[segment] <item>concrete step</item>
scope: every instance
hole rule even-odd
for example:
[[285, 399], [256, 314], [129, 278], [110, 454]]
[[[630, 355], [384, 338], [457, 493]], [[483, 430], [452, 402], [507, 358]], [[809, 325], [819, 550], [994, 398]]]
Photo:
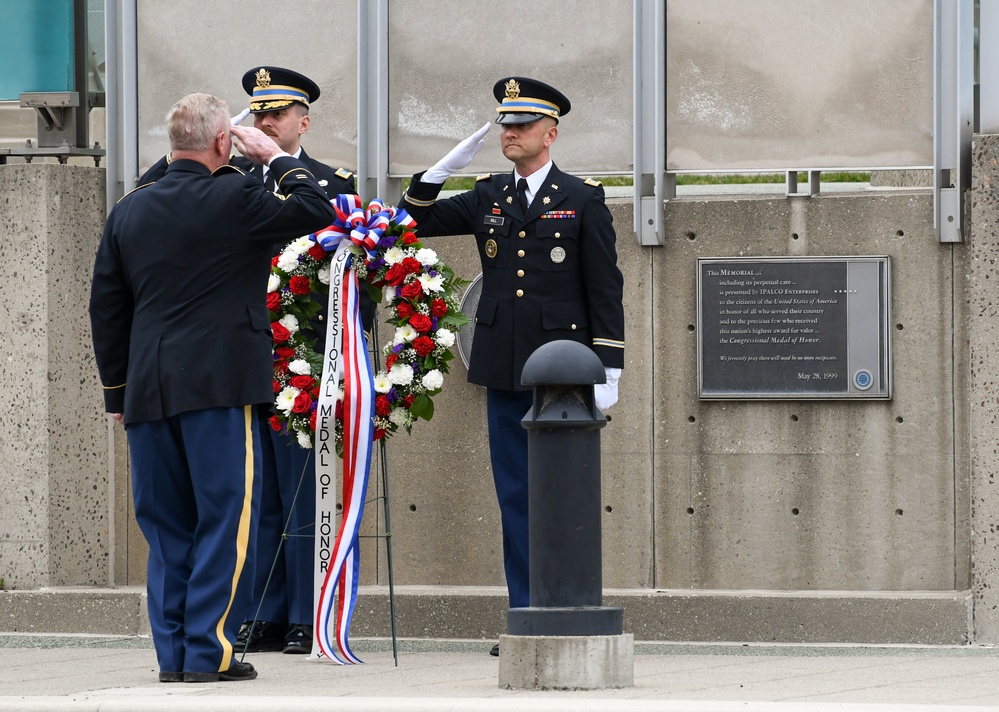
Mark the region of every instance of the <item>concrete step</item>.
[[[603, 605], [624, 608], [624, 631], [643, 641], [883, 644], [914, 645], [968, 645], [972, 596], [969, 591], [912, 592], [798, 591], [719, 591], [617, 589], [604, 591]], [[0, 591], [0, 632], [117, 635], [140, 635], [149, 633], [144, 587], [127, 587], [111, 589], [65, 587], [28, 591]], [[495, 639], [506, 630], [507, 597], [504, 587], [397, 586], [394, 591], [395, 631], [399, 638], [460, 639]], [[393, 629], [388, 587], [382, 586], [361, 587], [350, 632], [353, 637], [390, 637]]]

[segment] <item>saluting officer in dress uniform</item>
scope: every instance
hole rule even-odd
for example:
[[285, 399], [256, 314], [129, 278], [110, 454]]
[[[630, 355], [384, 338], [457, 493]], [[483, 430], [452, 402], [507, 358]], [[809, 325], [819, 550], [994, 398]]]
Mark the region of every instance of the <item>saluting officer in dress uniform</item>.
[[[245, 612], [246, 620], [237, 640], [237, 650], [248, 652], [278, 651], [308, 654], [312, 648], [315, 591], [314, 578], [315, 469], [312, 450], [299, 447], [293, 437], [272, 431], [268, 423], [269, 413], [262, 413], [260, 421], [264, 443], [263, 495], [258, 540], [258, 565], [255, 575], [253, 606]], [[273, 138], [283, 150], [303, 161], [315, 175], [332, 200], [337, 194], [356, 194], [354, 175], [343, 168], [334, 169], [308, 156], [300, 142], [310, 125], [309, 107], [320, 97], [320, 88], [314, 81], [296, 71], [272, 66], [256, 66], [242, 76], [242, 85], [249, 97], [254, 126]], [[267, 167], [235, 156], [231, 162], [273, 189], [272, 177]], [[325, 312], [323, 308], [311, 322], [317, 351], [323, 352], [325, 341]], [[362, 321], [369, 330], [373, 319], [374, 304], [362, 289]]]
[[[254, 578], [253, 605], [239, 614], [246, 617], [235, 644], [237, 652], [282, 651], [286, 653], [311, 653], [315, 593], [313, 565], [315, 508], [314, 465], [311, 450], [300, 448], [291, 437], [272, 431], [268, 423], [270, 408], [260, 410], [260, 425], [263, 435], [263, 496], [261, 501], [257, 567]], [[300, 143], [310, 124], [309, 107], [320, 97], [320, 86], [303, 74], [281, 67], [257, 66], [245, 72], [240, 83], [249, 97], [254, 126], [272, 138], [283, 150], [302, 161], [315, 176], [331, 200], [338, 194], [356, 194], [354, 174], [342, 168], [334, 169], [310, 157]], [[275, 191], [274, 174], [265, 166], [243, 156], [232, 156], [229, 162], [261, 183], [271, 191]], [[139, 180], [140, 186], [157, 180], [165, 174], [172, 158], [169, 154], [154, 164]], [[325, 351], [325, 310], [320, 310], [311, 322], [318, 353]], [[361, 318], [365, 329], [370, 331], [376, 307], [363, 288], [360, 295]]]
[[[200, 682], [253, 679], [257, 673], [251, 665], [233, 660], [233, 647], [243, 612], [249, 607], [260, 484], [260, 437], [255, 410], [272, 401], [272, 339], [264, 294], [275, 246], [328, 225], [336, 217], [326, 195], [305, 166], [257, 129], [231, 126], [226, 102], [203, 93], [181, 98], [166, 117], [173, 159], [159, 180], [128, 193], [110, 212], [96, 257], [90, 303], [93, 344], [108, 412], [125, 424], [131, 454], [136, 518], [149, 544], [147, 585], [150, 621], [162, 682]], [[282, 200], [228, 164], [233, 134], [242, 153], [271, 167], [286, 198]]]
[[428, 171], [415, 175], [401, 204], [417, 220], [420, 236], [474, 234], [482, 266], [482, 283], [469, 366], [469, 381], [486, 387], [491, 462], [501, 511], [505, 571], [511, 608], [529, 606], [527, 433], [520, 421], [532, 404], [532, 392], [520, 383], [524, 362], [541, 344], [560, 339], [575, 340], [593, 349], [605, 366], [608, 383], [597, 387], [597, 405], [605, 409], [617, 401], [617, 386], [624, 355], [623, 277], [616, 263], [615, 234], [601, 183], [564, 174], [553, 164], [548, 151], [558, 135], [559, 119], [569, 113], [571, 103], [561, 92], [542, 82], [522, 77], [506, 77], [495, 84], [503, 155], [515, 164], [512, 173], [479, 176], [472, 191], [444, 200], [435, 200], [449, 174], [466, 166], [482, 146], [489, 124], [468, 138]]

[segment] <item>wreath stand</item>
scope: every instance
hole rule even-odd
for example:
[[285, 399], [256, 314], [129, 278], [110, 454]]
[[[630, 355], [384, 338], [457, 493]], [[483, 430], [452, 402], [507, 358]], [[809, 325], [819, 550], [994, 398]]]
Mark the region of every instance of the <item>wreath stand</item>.
[[[383, 438], [377, 442], [379, 467], [381, 474], [381, 493], [366, 500], [366, 504], [381, 500], [383, 505], [384, 527], [383, 532], [370, 535], [360, 535], [360, 538], [384, 539], [385, 543], [389, 594], [390, 620], [394, 666], [398, 667], [398, 653], [394, 585], [390, 515], [390, 502], [388, 484], [388, 464], [386, 439]], [[290, 536], [304, 536], [294, 532], [288, 533], [288, 522], [286, 521], [277, 550], [265, 583], [263, 593], [251, 626], [251, 634], [258, 621], [260, 609], [267, 594], [274, 571], [285, 541]], [[369, 354], [371, 347], [376, 348], [379, 343], [377, 317], [372, 327], [372, 336], [369, 346]], [[305, 469], [301, 474], [291, 508], [293, 512], [306, 474]]]

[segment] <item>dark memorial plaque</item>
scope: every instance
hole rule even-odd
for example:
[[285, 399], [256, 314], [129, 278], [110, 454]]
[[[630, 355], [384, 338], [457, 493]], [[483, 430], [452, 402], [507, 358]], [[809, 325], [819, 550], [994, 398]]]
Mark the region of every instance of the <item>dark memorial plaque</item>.
[[707, 258], [698, 260], [697, 287], [698, 334], [698, 394], [701, 399], [891, 399], [890, 318], [890, 265], [887, 257], [812, 257], [808, 258]]

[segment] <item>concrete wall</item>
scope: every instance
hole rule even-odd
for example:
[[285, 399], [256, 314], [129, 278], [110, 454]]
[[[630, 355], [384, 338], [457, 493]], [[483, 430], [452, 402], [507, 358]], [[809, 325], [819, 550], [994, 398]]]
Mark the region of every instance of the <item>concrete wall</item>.
[[[799, 198], [738, 196], [680, 199], [666, 204], [666, 245], [655, 249], [636, 245], [630, 201], [611, 200], [626, 286], [627, 350], [620, 400], [602, 434], [604, 577], [608, 602], [626, 606], [626, 626], [640, 638], [925, 643], [999, 641], [998, 559], [992, 552], [995, 395], [993, 312], [995, 138], [978, 137], [973, 233], [969, 245], [939, 245], [933, 234], [929, 190], [878, 191]], [[34, 164], [0, 167], [0, 197], [11, 207], [0, 245], [8, 363], [0, 380], [9, 402], [43, 405], [8, 409], [0, 435], [0, 458], [8, 472], [0, 526], [0, 575], [11, 588], [142, 584], [146, 552], [131, 515], [126, 446], [119, 427], [108, 436], [86, 326], [88, 279], [103, 217], [103, 172], [92, 169]], [[602, 3], [599, 24], [586, 1], [558, 3], [565, 12], [545, 14], [548, 3], [515, 0], [471, 18], [459, 0], [438, 3], [432, 15], [416, 0], [391, 0], [391, 170], [403, 174], [426, 166], [493, 114], [492, 81], [512, 72], [548, 77], [574, 100], [554, 154], [561, 167], [577, 172], [627, 171], [631, 143], [630, 2]], [[696, 258], [720, 256], [888, 255], [892, 261], [894, 398], [887, 402], [700, 402], [696, 396]], [[503, 591], [499, 521], [488, 463], [484, 397], [456, 358], [433, 420], [388, 443], [394, 565], [405, 635], [491, 637], [502, 629]], [[206, 2], [138, 3], [140, 163], [147, 166], [166, 150], [162, 116], [178, 96], [209, 90], [242, 107], [241, 73], [258, 62], [290, 66], [314, 77], [324, 88], [304, 144], [315, 157], [352, 168], [356, 151], [356, 4], [348, 0], [300, 0], [292, 13], [276, 14], [263, 0], [245, 0], [233, 16]], [[385, 635], [386, 541], [364, 539], [362, 579], [367, 588], [356, 630]], [[471, 239], [436, 238], [433, 245], [459, 274], [471, 279], [479, 270]], [[0, 617], [46, 630], [38, 596], [0, 597]], [[493, 144], [479, 155], [469, 172], [504, 167]], [[365, 534], [385, 531], [380, 501], [366, 507]], [[559, 51], [517, 54], [530, 60], [511, 61], [511, 43]], [[918, 111], [912, 150], [926, 149]], [[460, 75], [434, 68], [437, 56], [447, 56]], [[544, 17], [544, 22], [513, 23], [511, 17]], [[142, 611], [114, 596], [110, 606]], [[901, 4], [919, 14], [928, 3]]]
[[108, 459], [108, 431], [103, 411], [103, 400], [91, 350], [87, 307], [93, 258], [103, 228], [105, 205], [104, 170], [84, 167], [36, 164], [0, 166], [0, 205], [4, 205], [0, 231], [0, 303], [6, 354], [0, 376], [0, 391], [6, 406], [0, 414], [0, 461], [5, 485], [0, 491], [0, 576], [8, 588], [34, 588], [53, 585], [107, 585], [112, 582], [109, 565], [111, 553]]
[[[929, 191], [904, 190], [822, 195], [813, 198], [731, 197], [682, 199], [666, 204], [668, 238], [663, 248], [639, 247], [633, 237], [630, 202], [611, 199], [626, 286], [627, 348], [621, 398], [602, 432], [604, 571], [607, 599], [626, 606], [627, 627], [641, 637], [679, 639], [953, 643], [976, 638], [970, 622], [971, 542], [978, 546], [980, 620], [987, 625], [991, 570], [999, 570], [980, 525], [969, 522], [969, 402], [985, 398], [968, 394], [968, 343], [991, 333], [990, 323], [971, 320], [968, 305], [987, 298], [991, 272], [969, 267], [969, 246], [939, 244], [932, 235]], [[32, 353], [28, 368], [7, 367], [8, 403], [45, 401], [48, 410], [8, 414], [2, 457], [10, 472], [0, 564], [9, 587], [24, 589], [68, 585], [142, 584], [146, 549], [133, 530], [120, 428], [109, 441], [87, 335], [85, 310], [89, 273], [102, 215], [99, 171], [68, 166], [6, 166], [0, 176], [16, 217], [2, 244], [11, 363], [17, 353]], [[884, 255], [891, 257], [895, 391], [890, 402], [700, 402], [696, 396], [695, 262], [697, 256]], [[394, 574], [404, 635], [489, 637], [502, 630], [503, 592], [498, 514], [488, 465], [483, 392], [465, 381], [464, 367], [455, 359], [433, 421], [388, 442]], [[362, 581], [368, 585], [355, 633], [387, 634], [383, 590], [388, 580], [383, 540], [364, 539]], [[471, 278], [479, 269], [470, 238], [435, 238], [434, 246], [458, 273]], [[34, 614], [42, 598], [5, 597], [0, 612], [37, 630], [53, 623]], [[987, 483], [993, 433], [980, 425], [972, 441]], [[366, 507], [365, 533], [384, 531], [380, 502]], [[987, 490], [975, 497], [982, 522], [993, 510]]]

